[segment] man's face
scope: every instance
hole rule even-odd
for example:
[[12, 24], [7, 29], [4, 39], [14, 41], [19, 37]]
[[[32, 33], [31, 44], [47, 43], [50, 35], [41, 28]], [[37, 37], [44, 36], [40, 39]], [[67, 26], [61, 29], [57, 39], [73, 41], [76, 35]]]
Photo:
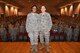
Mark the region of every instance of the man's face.
[[34, 6], [32, 9], [32, 12], [36, 12], [37, 10], [38, 9]]
[[45, 6], [42, 6], [41, 8], [41, 12], [45, 12], [46, 10]]

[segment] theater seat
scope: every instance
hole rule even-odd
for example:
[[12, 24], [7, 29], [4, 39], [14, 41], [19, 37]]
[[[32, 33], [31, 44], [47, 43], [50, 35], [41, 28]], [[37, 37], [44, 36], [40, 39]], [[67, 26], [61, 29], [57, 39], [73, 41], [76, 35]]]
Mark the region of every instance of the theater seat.
[[1, 34], [0, 37], [0, 43], [2, 41], [1, 38]]
[[28, 34], [27, 32], [24, 32], [24, 38], [23, 36], [24, 40], [28, 40], [29, 39]]

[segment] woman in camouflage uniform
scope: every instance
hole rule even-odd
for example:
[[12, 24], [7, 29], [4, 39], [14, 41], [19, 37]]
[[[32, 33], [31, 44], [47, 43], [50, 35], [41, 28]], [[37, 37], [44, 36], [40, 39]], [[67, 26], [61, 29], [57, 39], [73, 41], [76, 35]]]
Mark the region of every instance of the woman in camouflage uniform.
[[46, 49], [48, 53], [49, 51], [49, 41], [50, 31], [52, 26], [52, 22], [50, 14], [46, 12], [46, 10], [45, 6], [42, 6], [41, 9], [42, 14], [41, 12], [40, 15], [40, 26], [39, 24], [40, 28], [40, 40], [42, 47], [41, 49], [45, 48], [44, 47], [44, 37], [45, 39], [46, 45]]
[[32, 12], [27, 15], [26, 26], [26, 28], [28, 35], [29, 36], [32, 47], [32, 51], [35, 52], [37, 52], [37, 48], [38, 40], [38, 32], [39, 28], [38, 30], [39, 24], [38, 22], [39, 18], [38, 20], [39, 16], [36, 12], [37, 8], [36, 6], [32, 6]]

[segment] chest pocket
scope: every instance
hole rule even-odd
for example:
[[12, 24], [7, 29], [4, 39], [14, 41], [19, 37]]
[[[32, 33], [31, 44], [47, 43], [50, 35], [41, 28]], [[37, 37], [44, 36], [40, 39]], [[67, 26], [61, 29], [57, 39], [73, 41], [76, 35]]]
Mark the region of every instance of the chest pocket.
[[47, 15], [45, 15], [43, 16], [42, 17], [41, 21], [43, 24], [47, 24], [48, 23], [48, 19]]
[[37, 24], [37, 16], [35, 15], [33, 16], [31, 16], [30, 19], [30, 24], [33, 25]]

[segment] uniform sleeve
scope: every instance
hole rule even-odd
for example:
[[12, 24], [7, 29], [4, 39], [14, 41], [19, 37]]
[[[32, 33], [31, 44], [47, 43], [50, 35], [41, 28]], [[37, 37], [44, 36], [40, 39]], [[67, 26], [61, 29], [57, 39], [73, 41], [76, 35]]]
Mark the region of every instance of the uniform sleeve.
[[50, 14], [48, 14], [49, 20], [48, 25], [50, 31], [52, 27], [52, 20]]
[[26, 20], [26, 31], [29, 32], [29, 21], [30, 23], [29, 18], [30, 15], [28, 13]]

